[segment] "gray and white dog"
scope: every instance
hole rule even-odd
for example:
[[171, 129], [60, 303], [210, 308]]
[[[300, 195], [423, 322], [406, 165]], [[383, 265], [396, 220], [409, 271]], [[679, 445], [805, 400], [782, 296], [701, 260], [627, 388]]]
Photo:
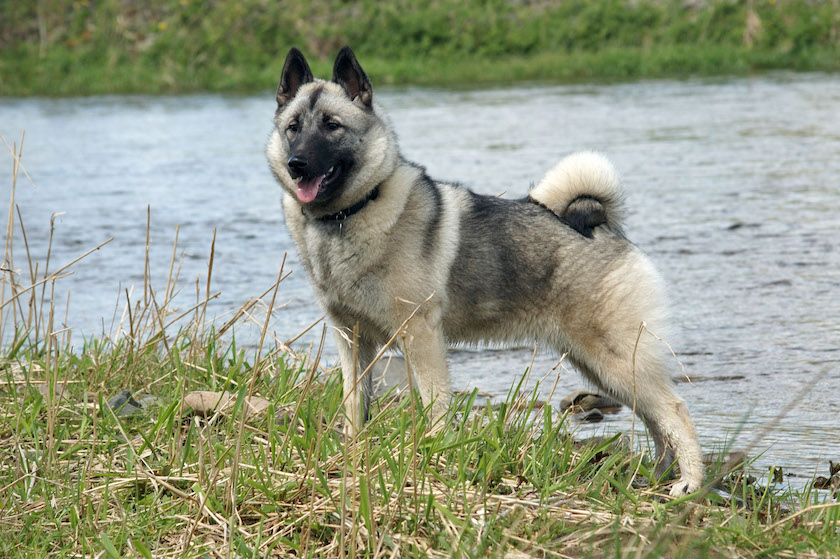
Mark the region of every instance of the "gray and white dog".
[[287, 56], [277, 92], [277, 107], [267, 152], [271, 170], [285, 191], [283, 203], [285, 219], [315, 292], [334, 327], [343, 370], [348, 434], [354, 434], [367, 417], [371, 388], [370, 375], [356, 379], [395, 332], [404, 327], [405, 349], [424, 405], [430, 407], [432, 420], [439, 420], [448, 408], [451, 390], [446, 358], [447, 344], [513, 344], [538, 342], [566, 355], [589, 380], [606, 393], [635, 408], [655, 442], [661, 472], [677, 458], [681, 476], [670, 491], [676, 496], [699, 490], [704, 474], [700, 449], [686, 405], [671, 386], [667, 348], [642, 328], [663, 335], [666, 321], [660, 277], [646, 257], [624, 237], [621, 225], [621, 192], [616, 171], [607, 159], [595, 153], [577, 153], [563, 159], [521, 200], [479, 195], [459, 185], [433, 181], [421, 167], [401, 157], [395, 134], [374, 100], [371, 84], [349, 46], [337, 53], [331, 82], [315, 79], [302, 53], [293, 47]]

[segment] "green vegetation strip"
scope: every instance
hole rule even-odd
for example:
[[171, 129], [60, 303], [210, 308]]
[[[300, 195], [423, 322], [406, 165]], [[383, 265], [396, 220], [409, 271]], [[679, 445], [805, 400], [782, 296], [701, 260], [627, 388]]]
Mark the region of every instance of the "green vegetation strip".
[[[83, 259], [62, 270], [30, 253], [11, 198], [0, 291], [0, 509], [0, 556], [14, 558], [53, 557], [370, 557], [840, 557], [840, 504], [829, 490], [775, 490], [774, 471], [765, 479], [753, 480], [740, 468], [728, 473], [713, 466], [708, 475], [715, 490], [673, 501], [654, 475], [649, 452], [635, 453], [616, 438], [582, 443], [569, 436], [565, 417], [516, 385], [500, 405], [485, 405], [476, 392], [461, 396], [441, 429], [430, 429], [415, 397], [385, 398], [374, 407], [374, 417], [357, 439], [347, 441], [341, 434], [341, 374], [321, 366], [317, 347], [304, 356], [271, 337], [268, 318], [261, 318], [260, 349], [240, 350], [234, 342], [219, 343], [221, 333], [273, 306], [284, 276], [218, 330], [207, 324], [206, 301], [214, 296], [207, 284], [193, 307], [175, 311], [173, 298], [178, 280], [174, 246], [172, 270], [160, 285], [147, 276], [113, 331], [74, 349], [49, 296], [70, 268], [86, 265]], [[230, 393], [230, 405], [198, 415], [184, 406], [185, 395], [198, 390]], [[118, 406], [110, 396], [129, 388], [144, 404]], [[12, 193], [21, 167], [13, 163]]]
[[549, 81], [614, 80], [695, 75], [742, 74], [767, 70], [840, 71], [840, 6], [836, 0], [640, 0], [565, 0], [561, 2], [529, 2], [441, 0], [433, 2], [401, 1], [397, 2], [320, 0], [309, 2], [246, 0], [125, 2], [118, 0], [55, 0], [40, 2], [0, 1], [0, 95], [64, 95], [131, 92], [252, 91], [274, 87], [286, 53], [292, 44], [302, 49], [321, 76], [329, 75], [332, 57], [344, 43], [352, 46], [375, 83], [447, 85]]

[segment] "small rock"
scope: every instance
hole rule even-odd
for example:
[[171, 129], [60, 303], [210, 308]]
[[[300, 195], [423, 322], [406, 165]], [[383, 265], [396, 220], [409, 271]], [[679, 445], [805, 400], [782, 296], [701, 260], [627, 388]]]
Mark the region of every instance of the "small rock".
[[[190, 408], [200, 415], [204, 416], [209, 415], [215, 411], [227, 415], [232, 411], [236, 403], [236, 395], [230, 392], [194, 391], [185, 395], [183, 402], [184, 407]], [[270, 402], [263, 398], [256, 397], [246, 398], [246, 405], [248, 405], [247, 415], [259, 414], [265, 411], [269, 407]]]
[[147, 408], [160, 405], [162, 401], [162, 398], [151, 394], [144, 393], [136, 396], [136, 401], [140, 404], [142, 408], [147, 409]]
[[135, 414], [142, 410], [142, 405], [133, 398], [131, 391], [124, 389], [108, 400], [107, 404], [115, 412], [118, 417], [127, 417]]
[[840, 488], [840, 476], [836, 476], [831, 478], [827, 478], [823, 476], [818, 476], [813, 483], [813, 488], [819, 490], [827, 490]]
[[561, 410], [565, 410], [571, 408], [571, 413], [582, 413], [598, 409], [602, 414], [606, 413], [611, 414], [618, 413], [622, 407], [622, 404], [608, 397], [585, 390], [577, 390], [561, 400], [560, 405]]
[[[55, 383], [53, 393], [53, 399], [67, 399], [70, 394], [70, 382], [60, 381]], [[50, 387], [49, 382], [44, 382], [46, 383], [39, 384], [37, 390], [45, 399], [49, 394]]]
[[770, 482], [776, 484], [784, 483], [784, 477], [783, 468], [776, 466], [770, 466], [769, 469], [770, 478]]
[[580, 421], [584, 422], [591, 423], [601, 422], [604, 418], [604, 414], [600, 410], [596, 408], [597, 409], [592, 409], [586, 412], [580, 416]]

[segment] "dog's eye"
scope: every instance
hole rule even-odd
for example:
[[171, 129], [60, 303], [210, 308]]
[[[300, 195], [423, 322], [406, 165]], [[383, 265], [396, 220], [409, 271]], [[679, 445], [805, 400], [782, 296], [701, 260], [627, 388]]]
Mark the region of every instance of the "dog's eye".
[[342, 126], [340, 124], [334, 121], [327, 121], [325, 124], [326, 128], [330, 131], [334, 131], [339, 129]]
[[293, 133], [297, 133], [299, 131], [299, 127], [298, 123], [293, 121], [288, 126], [287, 130]]

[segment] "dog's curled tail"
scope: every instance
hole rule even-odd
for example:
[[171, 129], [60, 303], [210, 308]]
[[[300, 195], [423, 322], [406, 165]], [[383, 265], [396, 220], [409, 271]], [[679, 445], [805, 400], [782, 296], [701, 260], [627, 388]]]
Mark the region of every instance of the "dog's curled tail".
[[600, 226], [606, 226], [616, 234], [623, 235], [622, 226], [622, 206], [623, 198], [618, 174], [610, 161], [599, 153], [586, 151], [572, 154], [563, 159], [545, 175], [541, 181], [531, 189], [529, 196], [531, 200], [547, 208], [557, 215], [561, 220], [584, 236], [592, 238], [594, 229]]

